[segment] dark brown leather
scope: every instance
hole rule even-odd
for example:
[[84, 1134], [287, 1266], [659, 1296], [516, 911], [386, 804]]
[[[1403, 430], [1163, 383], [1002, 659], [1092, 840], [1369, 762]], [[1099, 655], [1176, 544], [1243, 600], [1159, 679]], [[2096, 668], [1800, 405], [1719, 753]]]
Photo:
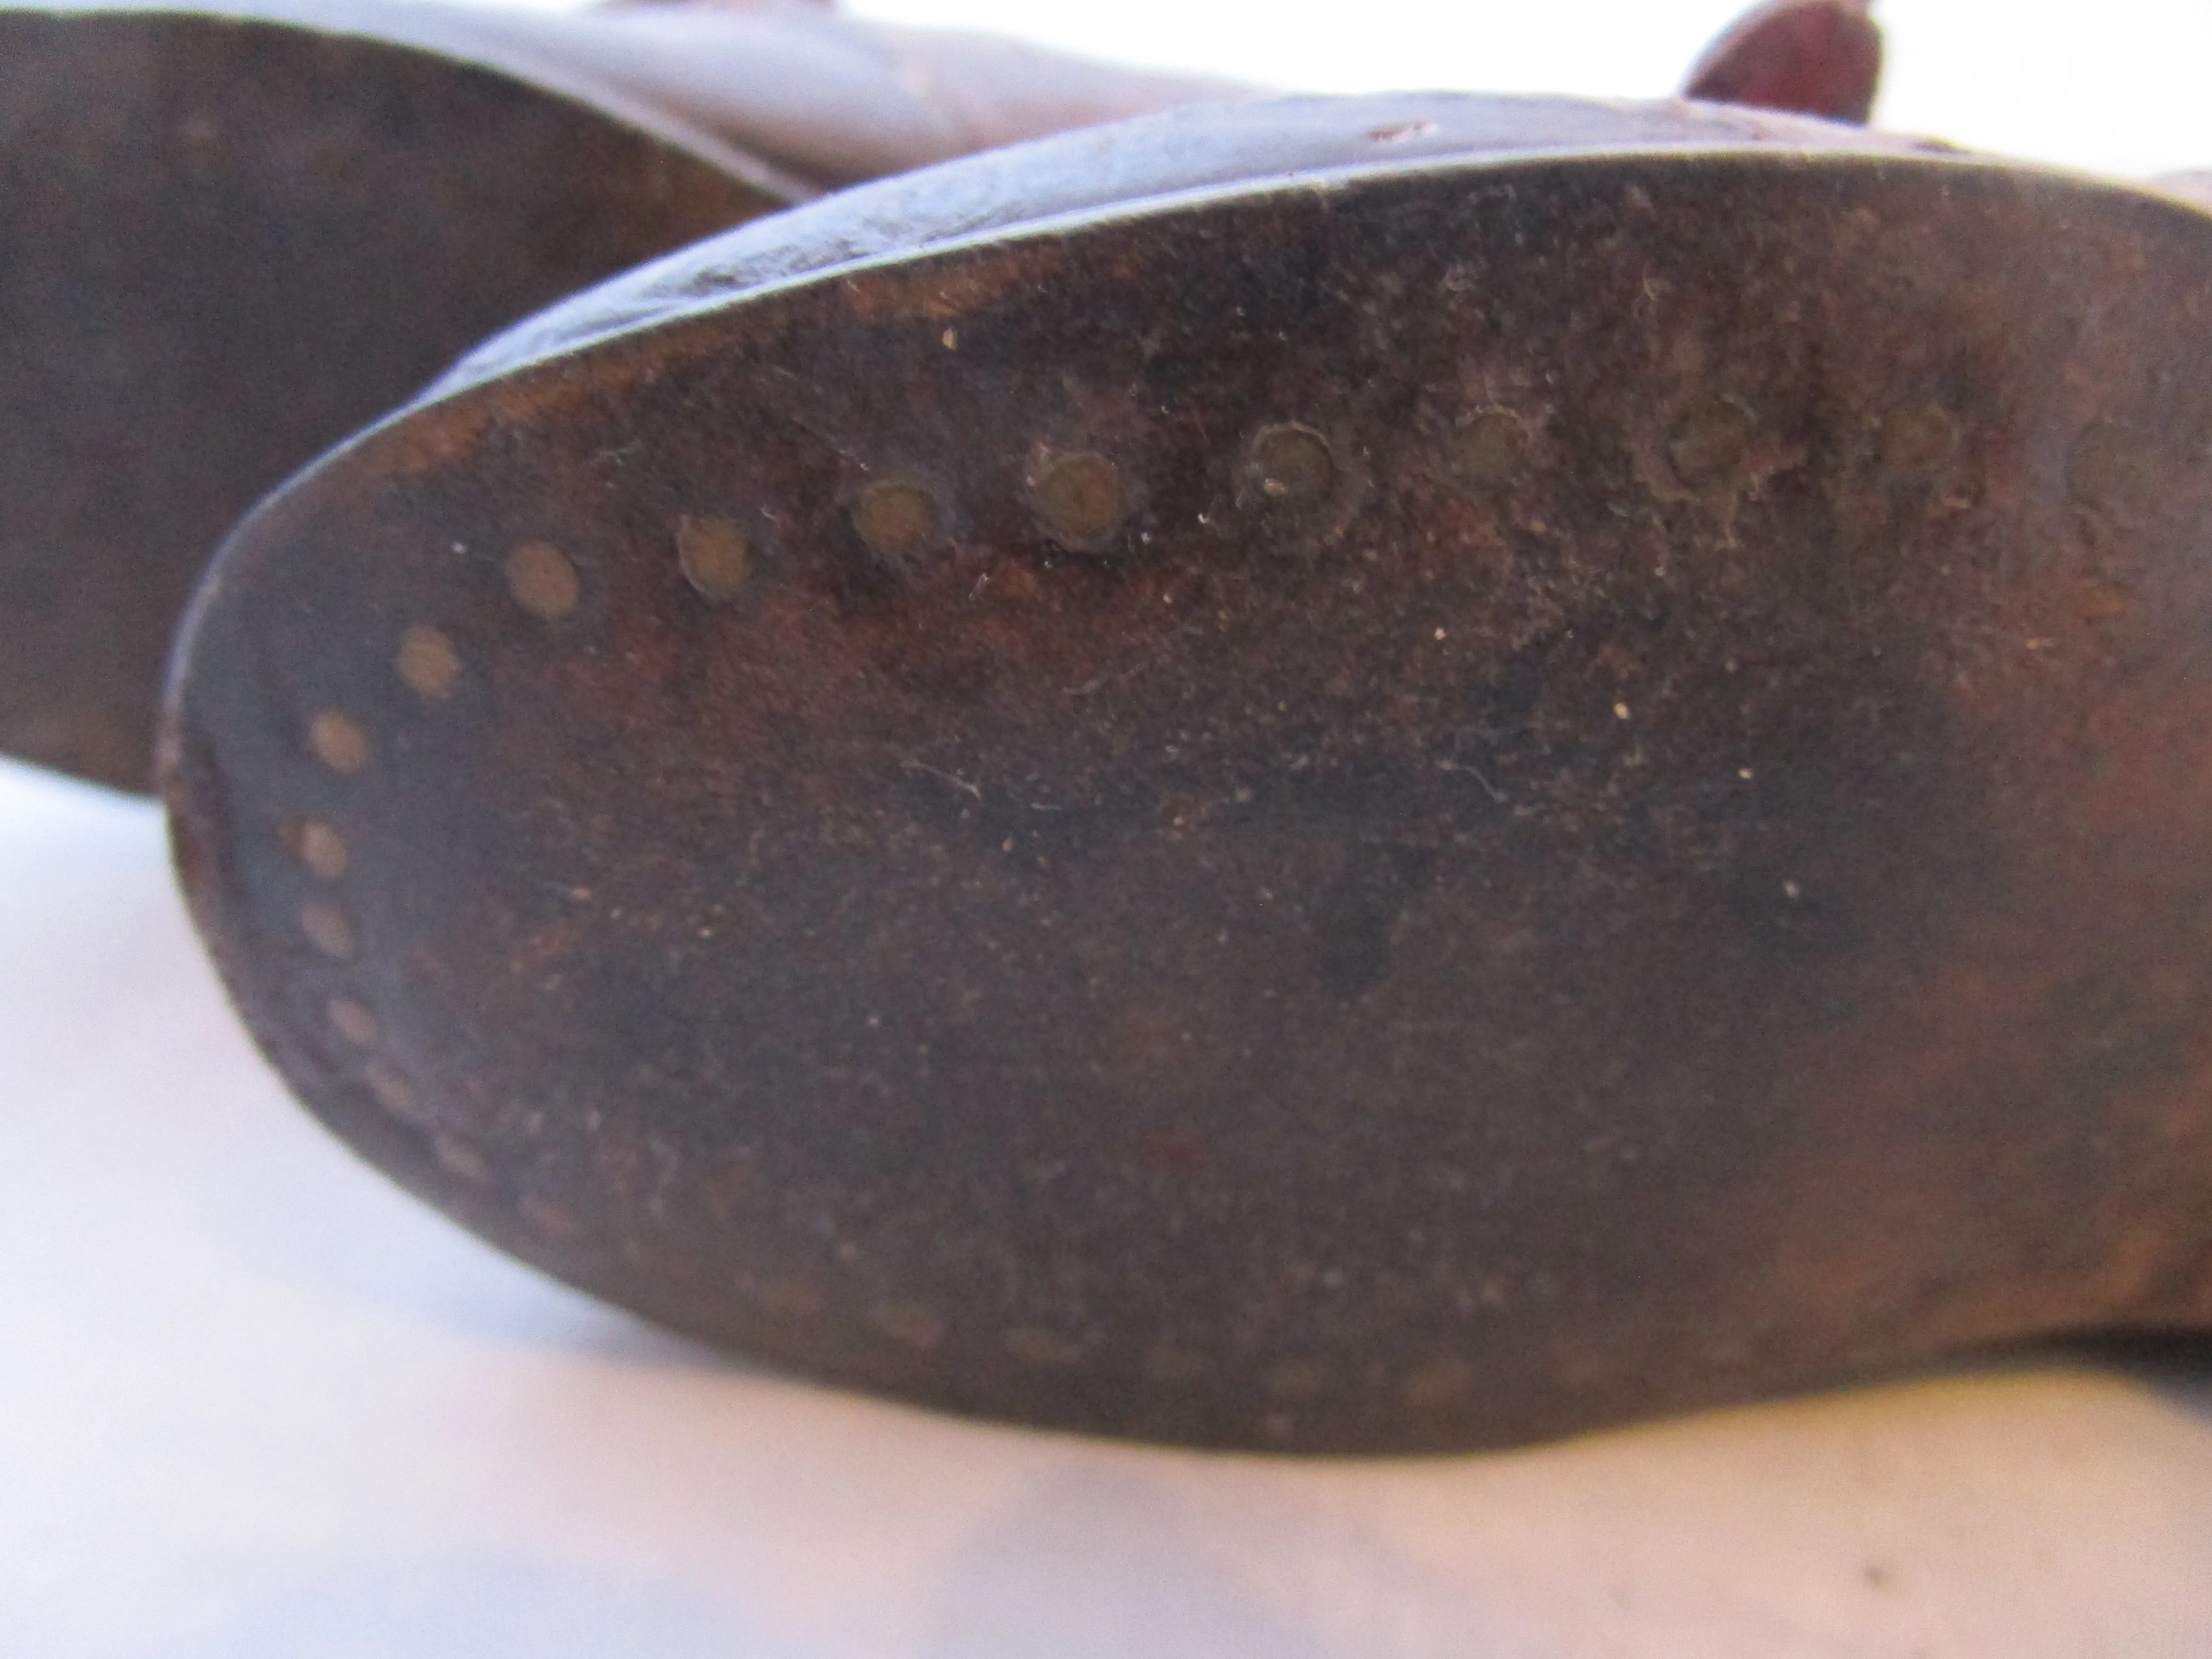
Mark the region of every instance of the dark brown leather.
[[1350, 167], [1421, 166], [1444, 158], [1509, 157], [1517, 153], [1615, 145], [1695, 151], [1769, 145], [1800, 152], [1923, 154], [1950, 147], [1759, 112], [1679, 104], [1598, 104], [1569, 98], [1479, 94], [1389, 94], [1356, 100], [1295, 96], [1170, 112], [1133, 131], [1102, 130], [902, 175], [826, 198], [805, 210], [706, 240], [556, 305], [477, 347], [423, 394], [430, 398], [605, 337], [724, 303], [756, 287], [868, 260], [1204, 188], [1289, 180]]

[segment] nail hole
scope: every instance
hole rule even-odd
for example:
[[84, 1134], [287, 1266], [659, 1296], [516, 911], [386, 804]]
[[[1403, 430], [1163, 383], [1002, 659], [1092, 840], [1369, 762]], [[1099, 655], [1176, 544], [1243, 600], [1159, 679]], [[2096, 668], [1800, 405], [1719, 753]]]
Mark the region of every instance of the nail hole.
[[1004, 1337], [1005, 1348], [1016, 1358], [1034, 1365], [1055, 1368], [1071, 1367], [1081, 1362], [1085, 1353], [1085, 1345], [1080, 1340], [1056, 1332], [1033, 1327], [1021, 1327], [1008, 1331]]
[[904, 1346], [921, 1350], [933, 1348], [942, 1338], [945, 1322], [934, 1310], [915, 1304], [896, 1304], [879, 1307], [871, 1315], [872, 1322], [888, 1336]]
[[356, 945], [353, 927], [343, 911], [327, 902], [315, 902], [301, 906], [297, 915], [300, 928], [312, 946], [321, 954], [334, 960], [348, 960], [355, 954]]
[[1319, 1362], [1311, 1360], [1290, 1360], [1271, 1366], [1261, 1377], [1261, 1384], [1268, 1394], [1278, 1399], [1296, 1401], [1313, 1398], [1328, 1391], [1328, 1380], [1326, 1370]]
[[894, 562], [908, 562], [937, 548], [944, 538], [944, 518], [935, 495], [925, 485], [909, 479], [885, 479], [869, 484], [856, 499], [852, 510], [853, 525], [865, 544], [875, 553]]
[[401, 1073], [382, 1061], [372, 1060], [363, 1067], [363, 1082], [380, 1106], [395, 1119], [419, 1127], [428, 1126], [429, 1116], [414, 1085]]
[[1435, 1410], [1463, 1400], [1471, 1391], [1474, 1374], [1467, 1363], [1455, 1358], [1432, 1361], [1414, 1369], [1405, 1379], [1401, 1391], [1405, 1403], [1414, 1410]]
[[1314, 428], [1297, 423], [1280, 423], [1260, 430], [1248, 446], [1244, 473], [1245, 497], [1262, 507], [1289, 511], [1308, 509], [1324, 504], [1335, 492], [1339, 470], [1328, 441]]
[[371, 1048], [379, 1042], [381, 1033], [380, 1023], [373, 1012], [359, 1002], [349, 998], [331, 997], [326, 1005], [326, 1013], [331, 1024], [345, 1041], [358, 1048]]
[[369, 759], [369, 745], [365, 732], [355, 720], [337, 711], [325, 711], [317, 714], [308, 724], [309, 749], [321, 763], [333, 771], [348, 776], [365, 769]]
[[1750, 407], [1732, 396], [1714, 393], [1693, 402], [1676, 422], [1667, 444], [1668, 457], [1681, 483], [1694, 486], [1710, 483], [1733, 471], [1747, 456], [1757, 422]]
[[417, 624], [405, 629], [394, 663], [398, 676], [408, 687], [428, 700], [446, 700], [452, 696], [463, 668], [458, 651], [447, 635], [434, 627]]
[[813, 1318], [828, 1310], [830, 1298], [817, 1286], [806, 1279], [794, 1277], [772, 1277], [756, 1280], [742, 1287], [757, 1304], [769, 1313], [792, 1318]]
[[1958, 421], [1946, 410], [1933, 403], [1893, 410], [1883, 422], [1881, 435], [1881, 463], [1884, 471], [1895, 478], [1923, 482], [1942, 472], [1953, 459], [1960, 436]]
[[574, 564], [561, 549], [548, 541], [533, 540], [517, 546], [505, 561], [504, 572], [512, 597], [522, 609], [543, 621], [555, 623], [574, 611], [580, 596], [580, 581]]
[[1492, 489], [1509, 483], [1519, 473], [1528, 446], [1528, 433], [1522, 420], [1510, 410], [1493, 408], [1477, 412], [1455, 429], [1453, 440], [1454, 458], [1460, 475], [1471, 484]]
[[289, 852], [314, 875], [325, 881], [337, 881], [344, 875], [349, 860], [349, 845], [342, 833], [325, 821], [312, 818], [289, 819], [280, 829], [280, 836]]
[[679, 517], [675, 538], [681, 572], [695, 590], [711, 604], [724, 605], [736, 599], [747, 585], [751, 573], [752, 550], [749, 536], [742, 526], [723, 517]]
[[483, 1157], [465, 1142], [448, 1133], [433, 1136], [432, 1149], [436, 1160], [449, 1173], [474, 1185], [489, 1184], [492, 1171]]
[[1121, 526], [1128, 511], [1127, 495], [1120, 470], [1110, 459], [1095, 451], [1082, 450], [1052, 458], [1036, 478], [1032, 491], [1035, 507], [1042, 525], [1053, 539], [1074, 551], [1095, 551], [1104, 546]]
[[1204, 1379], [1216, 1369], [1213, 1362], [1203, 1355], [1164, 1340], [1148, 1352], [1141, 1364], [1141, 1374], [1150, 1382], [1166, 1386], [1187, 1386]]
[[555, 1201], [535, 1194], [525, 1196], [518, 1206], [524, 1218], [535, 1231], [551, 1237], [562, 1238], [572, 1237], [579, 1231], [579, 1224], [570, 1212]]

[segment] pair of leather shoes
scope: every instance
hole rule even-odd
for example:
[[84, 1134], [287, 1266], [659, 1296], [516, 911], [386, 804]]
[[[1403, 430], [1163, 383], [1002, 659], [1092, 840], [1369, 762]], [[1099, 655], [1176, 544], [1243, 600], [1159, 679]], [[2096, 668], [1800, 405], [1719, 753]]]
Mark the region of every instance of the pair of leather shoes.
[[[2202, 574], [2212, 405], [2201, 344], [2212, 224], [2177, 201], [1782, 113], [1440, 95], [1196, 104], [868, 183], [702, 240], [532, 317], [292, 480], [245, 520], [198, 586], [172, 678], [162, 764], [180, 872], [202, 930], [258, 1040], [313, 1111], [392, 1176], [508, 1250], [650, 1316], [836, 1382], [998, 1419], [1206, 1445], [1374, 1452], [1503, 1444], [1893, 1368], [1968, 1344], [2097, 1327], [2200, 1327], [2212, 1313], [2211, 887], [2196, 849], [2212, 818], [2212, 599]], [[1807, 8], [1766, 10], [1704, 65], [1857, 113], [1872, 76], [1790, 56]], [[1861, 9], [1815, 8], [1859, 43]]]

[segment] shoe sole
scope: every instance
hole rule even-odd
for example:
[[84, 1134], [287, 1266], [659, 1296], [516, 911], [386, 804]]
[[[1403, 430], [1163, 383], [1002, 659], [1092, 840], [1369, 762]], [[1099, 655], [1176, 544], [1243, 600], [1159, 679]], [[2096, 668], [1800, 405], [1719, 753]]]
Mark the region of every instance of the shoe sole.
[[794, 200], [793, 191], [716, 141], [511, 74], [349, 28], [404, 27], [409, 7], [325, 7], [328, 24], [155, 11], [0, 13], [0, 216], [15, 228], [0, 283], [0, 607], [10, 643], [0, 658], [0, 750], [124, 788], [147, 788], [161, 678], [176, 622], [210, 553], [253, 501], [319, 452], [398, 404], [489, 332], [620, 269]]
[[988, 1418], [1206, 1446], [1376, 1453], [1498, 1446], [1866, 1375], [1973, 1344], [2096, 1328], [2202, 1326], [2211, 1314], [2212, 700], [2210, 222], [2154, 197], [1970, 159], [1715, 143], [1413, 161], [1160, 198], [781, 278], [469, 381], [356, 441], [276, 497], [227, 548], [190, 624], [172, 697], [168, 787], [180, 871], [200, 924], [260, 1043], [312, 1109], [368, 1160], [486, 1237], [576, 1285], [814, 1377]]

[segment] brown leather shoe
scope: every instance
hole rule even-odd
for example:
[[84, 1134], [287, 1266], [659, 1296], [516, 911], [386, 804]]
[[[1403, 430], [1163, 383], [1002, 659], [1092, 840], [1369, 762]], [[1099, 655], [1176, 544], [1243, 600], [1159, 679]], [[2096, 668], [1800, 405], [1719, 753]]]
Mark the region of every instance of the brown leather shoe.
[[952, 164], [744, 228], [556, 309], [284, 489], [228, 545], [184, 641], [167, 737], [179, 865], [203, 929], [260, 1042], [316, 1113], [392, 1176], [505, 1249], [649, 1316], [832, 1382], [1020, 1422], [1218, 1446], [1377, 1452], [1495, 1445], [1851, 1376], [1993, 1339], [2212, 1316], [2212, 221], [2169, 199], [1814, 123], [1711, 110], [1443, 97], [1277, 102], [1168, 115]]

